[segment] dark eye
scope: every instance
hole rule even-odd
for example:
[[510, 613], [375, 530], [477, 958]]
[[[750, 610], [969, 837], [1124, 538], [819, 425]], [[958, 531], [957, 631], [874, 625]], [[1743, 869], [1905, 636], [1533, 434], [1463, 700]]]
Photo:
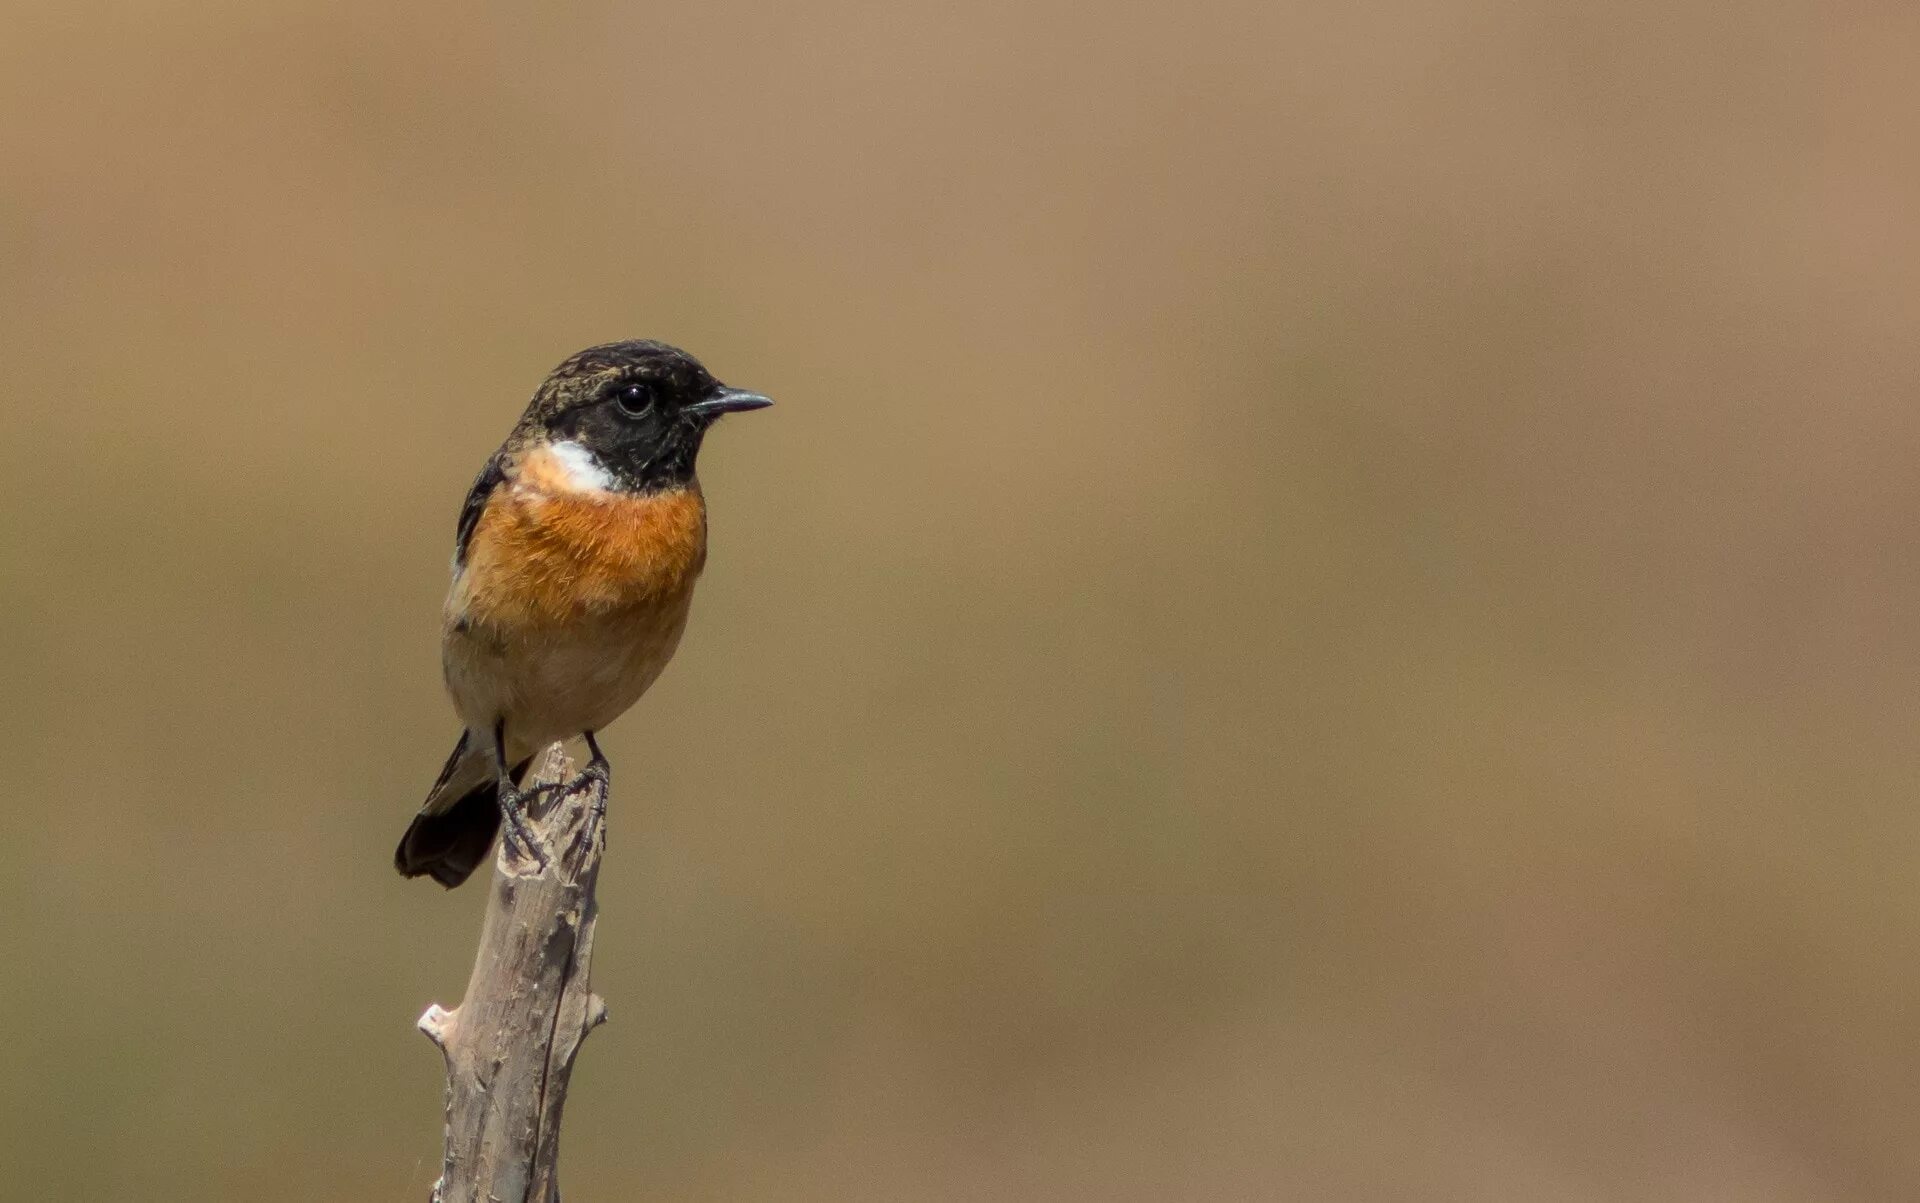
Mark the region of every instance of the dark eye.
[[616, 402], [621, 411], [629, 416], [638, 417], [643, 415], [652, 407], [654, 399], [651, 387], [644, 383], [632, 383], [621, 387], [616, 394]]

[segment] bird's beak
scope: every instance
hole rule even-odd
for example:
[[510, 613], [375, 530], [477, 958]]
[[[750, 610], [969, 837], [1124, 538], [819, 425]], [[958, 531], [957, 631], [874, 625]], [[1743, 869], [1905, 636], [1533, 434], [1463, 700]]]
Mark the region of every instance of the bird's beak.
[[750, 411], [771, 406], [773, 401], [762, 394], [722, 386], [713, 395], [686, 407], [685, 412], [709, 419], [718, 417], [726, 413]]

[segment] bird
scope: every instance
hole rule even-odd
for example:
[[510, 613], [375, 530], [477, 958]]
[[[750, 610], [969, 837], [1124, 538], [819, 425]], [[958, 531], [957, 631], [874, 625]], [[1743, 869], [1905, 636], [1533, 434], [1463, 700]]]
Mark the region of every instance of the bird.
[[692, 354], [661, 342], [636, 338], [589, 347], [564, 360], [546, 378], [503, 443], [480, 470], [461, 508], [442, 623], [442, 676], [463, 733], [395, 851], [395, 866], [404, 877], [428, 876], [449, 889], [461, 884], [487, 856], [503, 824], [508, 844], [544, 866], [547, 858], [526, 826], [521, 778], [535, 753], [554, 743], [582, 736], [592, 756], [583, 774], [606, 782], [610, 769], [595, 736], [642, 697], [671, 660], [687, 623], [693, 591], [707, 559], [707, 509], [695, 467], [703, 439], [718, 418], [773, 405], [765, 395], [721, 384]]

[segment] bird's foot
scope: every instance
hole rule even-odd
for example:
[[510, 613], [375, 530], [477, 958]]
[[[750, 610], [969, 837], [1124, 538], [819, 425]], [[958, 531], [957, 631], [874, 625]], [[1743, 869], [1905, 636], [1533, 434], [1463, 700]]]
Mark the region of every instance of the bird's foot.
[[499, 802], [502, 818], [502, 840], [509, 858], [523, 856], [534, 861], [540, 870], [545, 870], [549, 863], [548, 855], [526, 824], [525, 802], [540, 791], [537, 787], [530, 791], [502, 788], [499, 793]]
[[597, 743], [594, 732], [586, 731], [583, 736], [591, 754], [590, 758], [581, 775], [584, 780], [598, 784], [600, 788], [594, 795], [594, 816], [596, 820], [604, 820], [606, 811], [606, 801], [610, 788], [610, 764]]
[[542, 783], [528, 788], [522, 792], [528, 800], [537, 799], [544, 804], [561, 796], [579, 792], [595, 784], [600, 786], [597, 805], [603, 805], [606, 788], [610, 783], [610, 767], [605, 759], [589, 762], [580, 772], [565, 780]]

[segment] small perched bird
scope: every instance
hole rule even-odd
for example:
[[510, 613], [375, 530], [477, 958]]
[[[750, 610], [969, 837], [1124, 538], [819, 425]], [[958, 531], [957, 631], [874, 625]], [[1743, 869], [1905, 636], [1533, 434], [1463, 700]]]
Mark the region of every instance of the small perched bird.
[[633, 340], [591, 347], [562, 362], [540, 386], [517, 425], [480, 472], [460, 512], [442, 635], [444, 681], [465, 730], [395, 852], [396, 868], [407, 877], [429, 875], [448, 889], [461, 884], [485, 858], [504, 819], [508, 840], [543, 864], [544, 856], [524, 826], [519, 778], [534, 754], [554, 742], [582, 735], [592, 754], [586, 772], [604, 777], [609, 769], [594, 735], [634, 704], [660, 674], [678, 646], [707, 550], [706, 508], [694, 468], [704, 435], [719, 417], [773, 404], [766, 396], [721, 385], [692, 355], [656, 341]]

